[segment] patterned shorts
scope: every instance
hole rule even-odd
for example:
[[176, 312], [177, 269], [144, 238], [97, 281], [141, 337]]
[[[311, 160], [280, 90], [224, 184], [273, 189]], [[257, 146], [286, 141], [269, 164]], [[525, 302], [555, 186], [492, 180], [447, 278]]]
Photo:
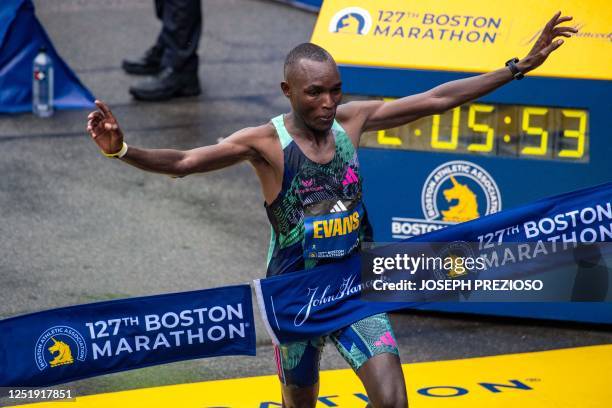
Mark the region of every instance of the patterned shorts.
[[361, 320], [328, 335], [308, 340], [283, 344], [274, 348], [279, 378], [283, 384], [304, 387], [314, 385], [319, 380], [319, 363], [326, 340], [329, 337], [343, 357], [356, 372], [367, 360], [376, 355], [384, 353], [391, 353], [399, 355], [396, 341], [387, 315], [383, 313], [371, 316]]

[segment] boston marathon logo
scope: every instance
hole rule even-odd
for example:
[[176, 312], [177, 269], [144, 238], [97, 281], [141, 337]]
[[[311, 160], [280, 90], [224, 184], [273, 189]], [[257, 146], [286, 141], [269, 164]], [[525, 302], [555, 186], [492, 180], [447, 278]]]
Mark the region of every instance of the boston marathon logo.
[[329, 32], [333, 33], [357, 35], [373, 37], [429, 41], [458, 42], [493, 44], [502, 30], [502, 18], [498, 16], [474, 15], [462, 15], [427, 12], [388, 10], [381, 9], [369, 11], [358, 7], [349, 7], [336, 12], [329, 23]]
[[71, 327], [65, 326], [55, 326], [43, 332], [36, 343], [35, 350], [35, 361], [38, 368], [42, 371], [49, 367], [53, 368], [55, 367], [74, 364], [75, 358], [79, 361], [85, 361], [87, 353], [87, 347], [84, 338], [78, 331]]
[[[234, 305], [214, 306], [210, 308], [199, 308], [182, 310], [177, 312], [170, 311], [162, 314], [149, 314], [142, 316], [131, 316], [85, 324], [90, 330], [92, 345], [93, 360], [106, 357], [111, 358], [119, 355], [170, 349], [196, 347], [201, 344], [219, 342], [229, 339], [245, 338], [248, 333], [245, 329], [249, 327], [249, 322], [244, 322], [245, 316], [241, 302]], [[136, 330], [129, 329], [136, 326]]]
[[87, 340], [74, 328], [66, 326], [56, 326], [44, 331], [36, 343], [35, 354], [36, 364], [41, 371], [48, 367], [74, 364], [76, 360], [85, 361], [89, 347], [92, 351], [91, 356], [93, 360], [138, 352], [195, 346], [208, 342], [219, 342], [226, 339], [245, 338], [247, 334], [246, 329], [250, 324], [244, 321], [242, 302], [235, 305], [216, 306], [209, 308], [199, 308], [159, 314], [147, 314], [143, 316], [132, 316], [84, 323], [90, 333]]
[[334, 15], [329, 24], [329, 31], [333, 33], [347, 34], [366, 35], [370, 31], [372, 24], [372, 19], [369, 12], [363, 8], [355, 7], [350, 7], [341, 10]]
[[449, 225], [472, 220], [481, 216], [499, 212], [501, 208], [501, 196], [497, 185], [489, 173], [481, 167], [471, 162], [465, 161], [452, 161], [443, 164], [433, 170], [427, 178], [424, 184], [421, 197], [422, 210], [426, 219], [420, 219], [392, 217], [392, 234], [393, 238], [403, 239], [437, 230]]

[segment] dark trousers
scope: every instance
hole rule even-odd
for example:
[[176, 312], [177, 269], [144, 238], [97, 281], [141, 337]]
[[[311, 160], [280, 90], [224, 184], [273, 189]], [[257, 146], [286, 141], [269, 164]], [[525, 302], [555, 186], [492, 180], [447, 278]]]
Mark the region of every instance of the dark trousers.
[[161, 65], [164, 67], [171, 67], [177, 70], [184, 71], [197, 71], [198, 67], [198, 56], [197, 52], [202, 28], [202, 21], [201, 0], [155, 0], [156, 15], [162, 21], [162, 29], [157, 40], [156, 46], [162, 53]]

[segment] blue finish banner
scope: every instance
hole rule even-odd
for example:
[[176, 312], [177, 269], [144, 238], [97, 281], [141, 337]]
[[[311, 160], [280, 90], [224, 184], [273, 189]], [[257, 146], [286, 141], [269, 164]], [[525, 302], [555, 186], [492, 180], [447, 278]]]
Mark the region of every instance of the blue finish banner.
[[54, 105], [56, 109], [74, 109], [94, 107], [94, 97], [57, 53], [44, 29], [34, 14], [34, 7], [31, 0], [2, 0], [0, 7], [0, 113], [32, 112], [32, 64], [41, 46], [45, 46], [54, 66]]
[[98, 375], [182, 360], [227, 355], [255, 355], [255, 335], [250, 285], [237, 285], [189, 292], [108, 301], [68, 307], [19, 316], [0, 321], [0, 386], [49, 386]]
[[491, 243], [534, 242], [541, 240], [548, 243], [579, 242], [612, 242], [612, 212], [611, 208], [612, 196], [612, 182], [547, 198], [525, 205], [452, 226], [406, 240], [405, 242], [449, 242], [458, 241]]
[[361, 282], [361, 255], [355, 255], [343, 260], [304, 271], [280, 275], [254, 281], [259, 306], [266, 328], [274, 343], [279, 344], [312, 338], [332, 332], [371, 315], [410, 306], [415, 306], [419, 304], [372, 302], [360, 300], [363, 291], [372, 285], [372, 281]]
[[[376, 280], [360, 274], [364, 264], [365, 256], [357, 255], [344, 261], [315, 268], [311, 270], [268, 278], [255, 281], [258, 300], [266, 326], [276, 344], [316, 337], [339, 329], [365, 317], [381, 312], [402, 309], [425, 304], [412, 301], [396, 302], [369, 302], [361, 298], [363, 294], [372, 290]], [[506, 261], [510, 243], [542, 243], [534, 246], [538, 251], [555, 244], [561, 247], [573, 243], [591, 243], [612, 242], [612, 182], [602, 185], [541, 200], [531, 204], [494, 214], [413, 238], [406, 241], [412, 243], [445, 243], [468, 242], [480, 244], [481, 248], [490, 249], [501, 248], [501, 260]], [[390, 246], [384, 246], [368, 251], [383, 256], [389, 252]]]

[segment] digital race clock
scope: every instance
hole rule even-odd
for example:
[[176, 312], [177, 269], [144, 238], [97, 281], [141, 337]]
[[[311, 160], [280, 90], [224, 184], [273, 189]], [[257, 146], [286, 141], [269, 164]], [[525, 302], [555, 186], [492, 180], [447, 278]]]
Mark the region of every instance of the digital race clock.
[[476, 103], [469, 103], [455, 108], [445, 113], [423, 118], [400, 127], [386, 131], [368, 132], [362, 136], [361, 146], [368, 147], [398, 149], [489, 156], [495, 156], [532, 159], [589, 162], [589, 115], [587, 110], [574, 108], [556, 108], [544, 106], [530, 106]]

